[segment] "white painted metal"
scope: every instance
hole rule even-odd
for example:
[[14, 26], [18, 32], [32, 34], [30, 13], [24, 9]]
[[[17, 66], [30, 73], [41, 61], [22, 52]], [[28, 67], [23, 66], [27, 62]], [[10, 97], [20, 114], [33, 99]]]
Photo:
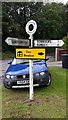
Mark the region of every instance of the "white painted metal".
[[30, 100], [33, 100], [33, 60], [29, 60], [30, 68], [30, 74], [29, 78], [30, 82]]
[[[30, 20], [26, 25], [25, 29], [26, 29], [27, 34], [29, 34], [29, 39], [31, 40], [31, 44], [30, 48], [34, 47], [33, 46], [33, 34], [36, 32], [37, 26], [36, 22], [34, 20]], [[30, 82], [30, 100], [33, 100], [33, 60], [29, 60], [30, 70], [29, 72], [30, 74], [29, 78]], [[31, 30], [29, 30], [29, 26], [32, 25], [33, 25], [33, 29]]]
[[[36, 22], [34, 20], [30, 20], [26, 25], [26, 29], [25, 27], [27, 34], [32, 35], [36, 32], [37, 26]], [[33, 30], [29, 30], [29, 26], [32, 25], [33, 25]]]
[[[34, 46], [37, 47], [60, 47], [65, 43], [61, 40], [34, 40]], [[8, 45], [17, 46], [29, 46], [29, 40], [27, 39], [21, 39], [8, 37], [7, 38], [5, 41]], [[30, 38], [31, 40], [32, 35], [30, 32]], [[33, 41], [32, 40], [32, 42], [33, 42]]]
[[[33, 60], [29, 60], [30, 69], [29, 73], [30, 71], [29, 81], [30, 79], [30, 100], [33, 100]], [[30, 35], [29, 39], [31, 40], [31, 47], [33, 47], [33, 35]]]
[[21, 39], [8, 37], [7, 38], [5, 41], [8, 45], [15, 46], [29, 46], [29, 40], [27, 39]]
[[34, 47], [61, 47], [64, 43], [62, 40], [34, 40]]

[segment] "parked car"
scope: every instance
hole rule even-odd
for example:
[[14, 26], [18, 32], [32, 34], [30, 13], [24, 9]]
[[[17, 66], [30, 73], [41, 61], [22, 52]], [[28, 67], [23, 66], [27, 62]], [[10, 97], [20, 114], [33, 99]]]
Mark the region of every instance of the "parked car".
[[[10, 64], [10, 65], [5, 73], [4, 80], [4, 85], [7, 89], [14, 88], [24, 88], [29, 87], [29, 60], [26, 60], [13, 58], [13, 60], [7, 63], [9, 64]], [[48, 58], [44, 60], [34, 60], [33, 63], [33, 85], [36, 86], [49, 86], [51, 83], [51, 75], [48, 70], [48, 68], [46, 62], [48, 59]]]

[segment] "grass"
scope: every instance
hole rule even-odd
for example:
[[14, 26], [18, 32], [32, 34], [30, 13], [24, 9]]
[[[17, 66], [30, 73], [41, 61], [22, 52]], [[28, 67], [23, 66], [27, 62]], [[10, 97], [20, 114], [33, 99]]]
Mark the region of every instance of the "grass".
[[8, 90], [4, 88], [4, 85], [2, 88], [2, 117], [5, 118], [65, 118], [66, 116], [66, 70], [62, 68], [54, 67], [49, 67], [49, 71], [51, 72], [52, 76], [52, 84], [48, 87], [44, 87], [34, 88], [34, 99], [31, 103], [29, 100], [29, 93], [28, 89], [14, 89]]

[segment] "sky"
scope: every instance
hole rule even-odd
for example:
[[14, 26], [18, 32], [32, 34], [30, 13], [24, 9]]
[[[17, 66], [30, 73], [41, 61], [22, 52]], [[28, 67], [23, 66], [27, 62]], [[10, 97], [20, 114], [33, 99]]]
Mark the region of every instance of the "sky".
[[65, 4], [68, 0], [53, 0], [59, 2], [63, 2]]
[[[35, 1], [40, 1], [38, 2], [43, 1], [49, 1], [52, 2], [50, 1], [54, 2], [52, 1], [57, 2], [61, 2], [65, 4], [66, 4], [66, 3], [68, 0], [32, 0]], [[20, 1], [18, 2], [22, 1], [20, 2], [27, 1], [33, 1], [31, 0], [0, 0], [1, 1], [10, 1], [8, 2], [14, 1], [12, 2], [16, 1]]]

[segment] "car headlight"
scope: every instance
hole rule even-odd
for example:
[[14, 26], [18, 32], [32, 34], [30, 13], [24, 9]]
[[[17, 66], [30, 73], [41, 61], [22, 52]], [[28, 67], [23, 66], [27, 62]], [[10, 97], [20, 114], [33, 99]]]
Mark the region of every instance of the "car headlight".
[[26, 78], [26, 75], [23, 75], [23, 78]]
[[36, 73], [36, 76], [39, 76], [39, 73]]
[[45, 73], [46, 72], [41, 72], [40, 75], [44, 75]]
[[12, 79], [16, 76], [14, 76], [12, 74], [11, 79]]
[[10, 75], [6, 75], [6, 78], [9, 79], [10, 79]]

